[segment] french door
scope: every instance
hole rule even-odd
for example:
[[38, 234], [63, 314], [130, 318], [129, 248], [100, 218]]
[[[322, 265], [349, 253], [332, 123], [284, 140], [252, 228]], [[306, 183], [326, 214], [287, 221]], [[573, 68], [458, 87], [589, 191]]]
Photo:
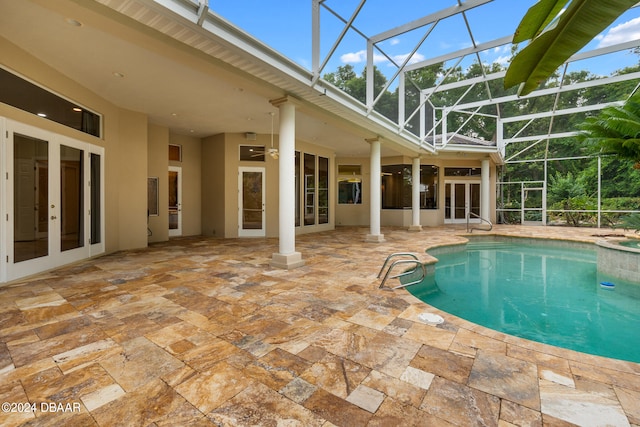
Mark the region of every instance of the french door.
[[65, 137], [34, 127], [7, 120], [0, 123], [0, 127], [4, 127], [1, 165], [4, 177], [2, 196], [2, 245], [0, 249], [3, 267], [0, 274], [0, 281], [12, 280], [85, 258], [104, 251], [103, 148]]
[[469, 214], [471, 223], [480, 221], [476, 215], [480, 216], [480, 181], [445, 181], [445, 223], [465, 223]]
[[239, 167], [239, 174], [239, 236], [247, 236], [260, 237], [265, 236], [266, 232], [265, 223], [265, 169], [257, 167]]

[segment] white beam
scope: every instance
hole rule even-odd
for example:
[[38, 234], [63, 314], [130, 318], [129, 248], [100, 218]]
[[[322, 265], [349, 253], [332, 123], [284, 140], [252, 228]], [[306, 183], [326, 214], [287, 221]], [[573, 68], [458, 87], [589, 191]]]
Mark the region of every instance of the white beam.
[[371, 41], [374, 43], [389, 39], [440, 20], [463, 12], [493, 1], [494, 0], [468, 0], [461, 4], [447, 8], [394, 28], [378, 34], [371, 37]]
[[465, 104], [458, 105], [455, 110], [475, 109], [479, 106], [483, 106], [495, 104], [499, 104], [548, 95], [554, 95], [559, 92], [561, 93], [598, 86], [637, 79], [640, 79], [640, 71], [632, 73], [609, 77], [566, 85], [559, 87], [549, 88], [537, 90], [524, 97], [519, 97], [515, 94], [497, 98], [483, 100]]
[[501, 120], [505, 123], [508, 123], [543, 118], [552, 116], [569, 115], [589, 111], [597, 111], [607, 107], [613, 106], [622, 105], [624, 101], [618, 101], [614, 102], [590, 105], [564, 109], [552, 111], [548, 111], [504, 118]]
[[502, 140], [506, 144], [521, 142], [533, 141], [551, 139], [556, 139], [563, 138], [572, 137], [578, 134], [578, 132], [564, 132], [560, 133], [555, 133], [547, 135], [538, 135], [522, 137], [514, 138], [506, 138]]

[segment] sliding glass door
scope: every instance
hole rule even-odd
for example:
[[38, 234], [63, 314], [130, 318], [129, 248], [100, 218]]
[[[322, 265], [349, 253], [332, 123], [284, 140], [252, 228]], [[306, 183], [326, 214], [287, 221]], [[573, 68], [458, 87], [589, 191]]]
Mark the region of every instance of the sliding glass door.
[[103, 194], [102, 186], [103, 154], [102, 148], [61, 136], [36, 128], [7, 120], [3, 148], [5, 184], [2, 203], [6, 225], [3, 229], [3, 245], [2, 250], [6, 268], [0, 277], [4, 280], [11, 280], [81, 259], [104, 251], [102, 218]]

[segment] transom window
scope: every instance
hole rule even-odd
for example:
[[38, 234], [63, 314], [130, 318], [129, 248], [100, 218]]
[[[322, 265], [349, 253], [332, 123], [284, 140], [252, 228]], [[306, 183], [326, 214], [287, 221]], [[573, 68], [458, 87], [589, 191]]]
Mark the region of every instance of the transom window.
[[0, 67], [0, 102], [4, 103], [63, 125], [97, 137], [101, 137], [101, 116], [73, 102], [59, 96], [6, 70]]
[[249, 145], [241, 145], [239, 150], [240, 154], [240, 161], [265, 162], [265, 146]]

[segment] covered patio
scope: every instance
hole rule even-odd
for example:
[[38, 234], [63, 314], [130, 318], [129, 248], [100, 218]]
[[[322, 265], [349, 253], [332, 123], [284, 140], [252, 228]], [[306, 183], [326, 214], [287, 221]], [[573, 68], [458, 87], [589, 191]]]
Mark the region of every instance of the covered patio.
[[[426, 247], [462, 241], [465, 228], [443, 225], [412, 233], [400, 228], [383, 228], [385, 243], [363, 243], [366, 228], [339, 227], [334, 231], [298, 236], [297, 246], [309, 255], [304, 267], [288, 271], [268, 266], [278, 239], [225, 239], [186, 237], [150, 245], [147, 249], [123, 251], [83, 261], [0, 287], [0, 395], [2, 402], [16, 403], [0, 413], [1, 426], [38, 425], [108, 426], [121, 425], [201, 425], [400, 426], [640, 425], [640, 365], [583, 354], [525, 340], [486, 329], [426, 305], [404, 290], [378, 289], [377, 272], [388, 253], [413, 250], [427, 261]], [[593, 241], [610, 230], [603, 229], [508, 226], [497, 225], [491, 233], [523, 236]], [[426, 311], [443, 315], [445, 322], [435, 327], [419, 321], [418, 315]], [[35, 401], [35, 413], [16, 405]]]

